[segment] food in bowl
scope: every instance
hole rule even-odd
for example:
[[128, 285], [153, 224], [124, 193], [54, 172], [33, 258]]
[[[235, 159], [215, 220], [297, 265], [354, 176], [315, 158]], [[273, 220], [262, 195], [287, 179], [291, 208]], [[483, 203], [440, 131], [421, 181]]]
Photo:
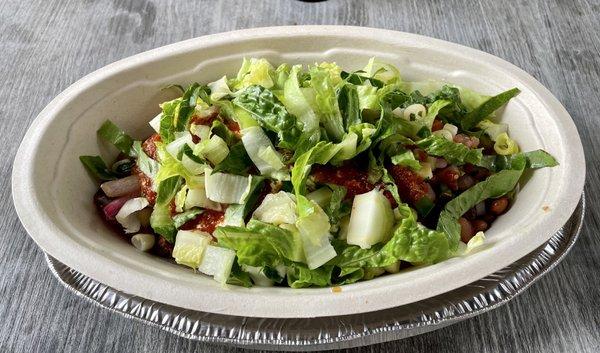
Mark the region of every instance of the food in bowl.
[[109, 168], [100, 156], [80, 156], [82, 163], [101, 184], [93, 199], [103, 218], [142, 251], [149, 251], [211, 276], [219, 282], [247, 286], [283, 285], [293, 288], [347, 284], [397, 272], [406, 267], [435, 263], [467, 253], [484, 242], [484, 233], [509, 207], [525, 169], [557, 166], [555, 159], [543, 150], [520, 152], [517, 142], [509, 137], [507, 125], [496, 121], [495, 112], [520, 92], [515, 88], [490, 97], [450, 84], [439, 82], [405, 82], [395, 67], [372, 58], [362, 70], [347, 72], [332, 62], [308, 66], [283, 64], [275, 67], [265, 59], [245, 59], [236, 77], [220, 79], [210, 83], [168, 87], [181, 90], [181, 97], [161, 104], [162, 112], [149, 122], [156, 133], [142, 141], [136, 141], [108, 120], [98, 130], [99, 137], [112, 143], [121, 153]]

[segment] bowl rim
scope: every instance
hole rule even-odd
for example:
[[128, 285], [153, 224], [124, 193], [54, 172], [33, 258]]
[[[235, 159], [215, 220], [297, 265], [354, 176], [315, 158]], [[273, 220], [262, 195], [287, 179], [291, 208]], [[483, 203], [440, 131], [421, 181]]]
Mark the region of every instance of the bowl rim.
[[[123, 71], [154, 61], [216, 45], [232, 44], [250, 39], [303, 36], [339, 36], [354, 38], [370, 39], [384, 43], [399, 43], [403, 41], [421, 41], [480, 59], [515, 76], [521, 85], [528, 87], [553, 115], [554, 120], [560, 125], [560, 134], [569, 138], [570, 143], [564, 147], [572, 165], [579, 166], [565, 171], [565, 179], [570, 181], [560, 198], [562, 211], [544, 222], [544, 236], [523, 245], [522, 254], [527, 254], [553, 235], [567, 220], [577, 205], [585, 183], [585, 161], [582, 144], [574, 123], [567, 111], [544, 86], [518, 67], [490, 54], [454, 43], [415, 34], [390, 30], [351, 26], [286, 26], [245, 29], [202, 36], [161, 47], [122, 59], [90, 73], [71, 85], [52, 100], [39, 114], [26, 132], [15, 156], [12, 174], [12, 193], [16, 211], [26, 231], [43, 250], [67, 265], [100, 282], [123, 291], [157, 301], [190, 309], [236, 316], [271, 317], [310, 317], [343, 315], [380, 310], [405, 304], [443, 293], [470, 283], [508, 265], [518, 258], [510, 257], [515, 240], [508, 241], [494, 254], [495, 266], [472, 269], [470, 265], [481, 261], [478, 253], [453, 266], [452, 272], [462, 274], [454, 283], [440, 287], [431, 287], [431, 283], [443, 279], [444, 271], [428, 272], [426, 278], [412, 278], [414, 286], [426, 289], [407, 298], [389, 298], [389, 292], [405, 289], [407, 284], [387, 279], [385, 286], [379, 281], [366, 281], [347, 286], [350, 290], [332, 292], [330, 288], [308, 289], [291, 289], [284, 294], [278, 291], [276, 295], [263, 288], [233, 291], [207, 288], [202, 301], [194, 300], [194, 289], [171, 279], [161, 278], [168, 283], [171, 291], [166, 294], [162, 291], [148, 290], [146, 286], [157, 286], [157, 277], [130, 268], [118, 277], [110, 269], [123, 264], [93, 250], [80, 246], [61, 234], [39, 204], [33, 190], [33, 176], [28, 171], [33, 169], [36, 149], [42, 134], [55, 118], [58, 111], [74, 97], [98, 83]], [[206, 303], [222, 303], [212, 307]], [[133, 275], [137, 280], [127, 283]], [[86, 261], [95, 256], [97, 261]], [[99, 261], [107, 266], [97, 266]], [[205, 294], [212, 298], [208, 302]]]

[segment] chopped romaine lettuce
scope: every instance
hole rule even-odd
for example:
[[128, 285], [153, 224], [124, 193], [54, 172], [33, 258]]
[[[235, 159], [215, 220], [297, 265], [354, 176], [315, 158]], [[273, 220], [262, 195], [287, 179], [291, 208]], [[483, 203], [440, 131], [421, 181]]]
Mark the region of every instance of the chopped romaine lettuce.
[[213, 276], [214, 280], [222, 284], [226, 283], [230, 275], [235, 258], [235, 253], [233, 250], [212, 245], [208, 245], [205, 250], [198, 268], [199, 271], [209, 276]]
[[379, 191], [373, 190], [364, 194], [356, 195], [353, 203], [347, 235], [347, 240], [348, 244], [357, 245], [364, 249], [368, 249], [373, 245], [378, 243], [385, 242], [391, 235], [391, 230], [394, 224], [394, 215], [388, 199]]
[[177, 234], [172, 255], [175, 260], [178, 264], [182, 264], [195, 269], [199, 267], [202, 261], [205, 252], [210, 243], [211, 238], [210, 234], [202, 232], [181, 230], [177, 232]]
[[295, 224], [297, 219], [296, 212], [296, 204], [294, 195], [281, 190], [280, 192], [273, 194], [267, 194], [262, 202], [253, 214], [253, 218], [254, 218], [260, 221], [276, 225], [279, 225], [283, 223], [291, 224]]

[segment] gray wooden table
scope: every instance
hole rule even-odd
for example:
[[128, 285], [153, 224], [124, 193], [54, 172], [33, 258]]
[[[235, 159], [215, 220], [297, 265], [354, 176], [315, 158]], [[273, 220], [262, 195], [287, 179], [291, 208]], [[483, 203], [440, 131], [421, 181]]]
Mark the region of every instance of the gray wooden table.
[[380, 27], [422, 34], [455, 42], [483, 50], [503, 58], [526, 70], [549, 88], [571, 113], [582, 137], [588, 162], [587, 182], [588, 210], [585, 228], [571, 254], [553, 271], [512, 302], [494, 311], [435, 332], [401, 341], [352, 350], [356, 352], [434, 352], [600, 352], [600, 212], [599, 146], [600, 134], [600, 0], [530, 1], [369, 1], [333, 0], [317, 3], [307, 3], [290, 0], [253, 1], [145, 0], [1, 0], [0, 5], [0, 143], [3, 158], [0, 163], [0, 352], [224, 352], [232, 349], [189, 341], [102, 310], [72, 295], [54, 279], [45, 265], [43, 255], [21, 226], [13, 208], [10, 189], [11, 165], [20, 140], [37, 113], [57, 94], [84, 75], [111, 62], [155, 47], [206, 34], [250, 27], [299, 24], [340, 24]]

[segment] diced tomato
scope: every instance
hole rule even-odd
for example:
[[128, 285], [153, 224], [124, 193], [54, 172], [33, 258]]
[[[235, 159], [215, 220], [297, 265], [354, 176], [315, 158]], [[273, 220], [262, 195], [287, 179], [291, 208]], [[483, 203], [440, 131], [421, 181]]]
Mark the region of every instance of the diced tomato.
[[444, 125], [444, 123], [440, 120], [436, 118], [435, 118], [433, 122], [432, 129], [432, 131], [437, 131], [443, 129]]
[[142, 150], [151, 158], [155, 160], [157, 160], [157, 148], [155, 143], [161, 141], [161, 139], [160, 135], [155, 133], [143, 142], [142, 146]]
[[219, 225], [223, 222], [224, 218], [224, 212], [212, 210], [205, 210], [195, 218], [189, 221], [182, 226], [181, 229], [186, 230], [198, 230], [212, 234]]
[[415, 204], [425, 196], [430, 194], [431, 187], [429, 185], [423, 178], [410, 169], [402, 166], [394, 165], [389, 165], [388, 169], [398, 188], [401, 199], [406, 201], [413, 205]]
[[139, 180], [140, 185], [141, 195], [147, 198], [148, 202], [152, 205], [154, 205], [156, 200], [157, 193], [152, 188], [153, 183], [152, 179], [140, 170], [137, 165], [132, 168], [132, 174], [137, 176]]

